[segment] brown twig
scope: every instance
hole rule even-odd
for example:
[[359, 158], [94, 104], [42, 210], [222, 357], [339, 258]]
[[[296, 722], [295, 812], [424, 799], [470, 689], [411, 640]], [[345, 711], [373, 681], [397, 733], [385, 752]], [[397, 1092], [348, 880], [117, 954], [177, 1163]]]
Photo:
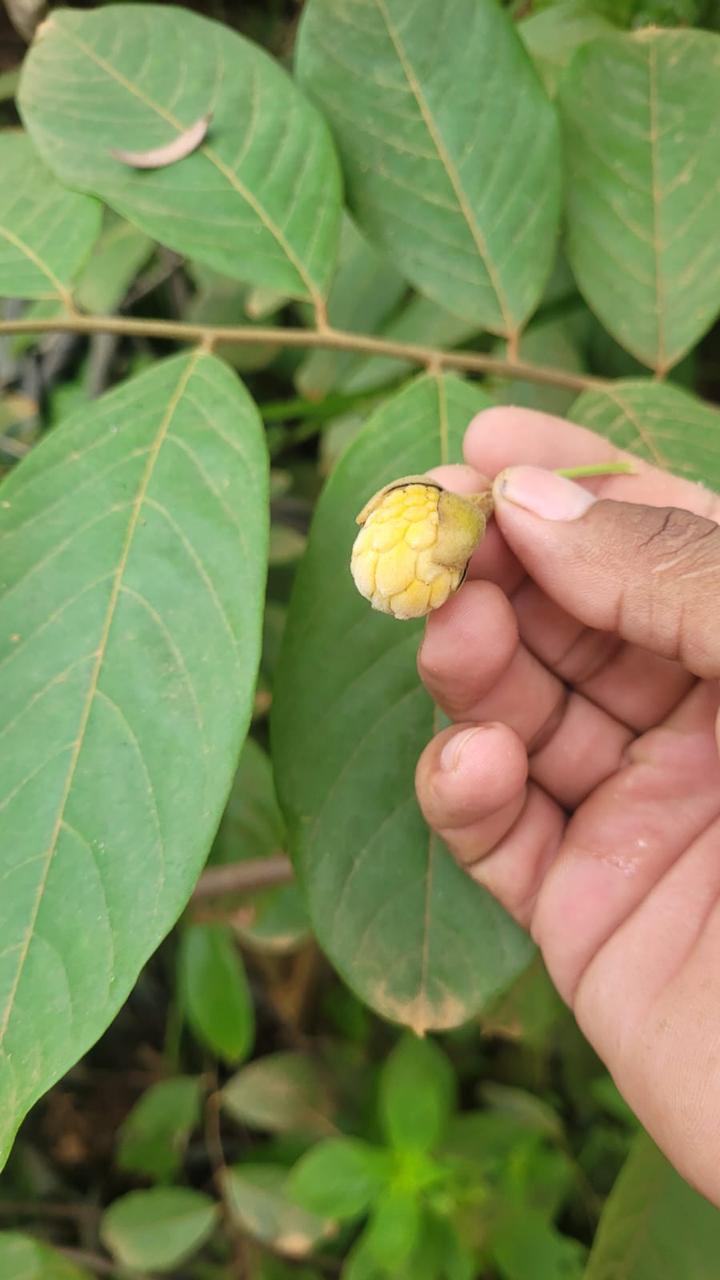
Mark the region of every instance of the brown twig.
[[236, 1220], [229, 1202], [226, 1188], [227, 1166], [224, 1152], [220, 1119], [221, 1097], [216, 1074], [206, 1101], [204, 1115], [204, 1136], [205, 1146], [212, 1172], [213, 1183], [219, 1198], [223, 1221], [232, 1244], [238, 1280], [251, 1280], [253, 1270], [251, 1245]]
[[202, 873], [192, 895], [192, 900], [197, 901], [224, 895], [253, 892], [280, 884], [289, 883], [293, 878], [292, 864], [286, 855], [279, 853], [267, 857], [208, 867]]
[[57, 331], [78, 334], [93, 334], [101, 332], [171, 341], [204, 344], [209, 347], [218, 342], [240, 345], [274, 344], [286, 347], [330, 349], [405, 360], [413, 364], [496, 376], [581, 391], [593, 387], [606, 385], [607, 380], [570, 371], [541, 366], [519, 359], [505, 359], [487, 354], [463, 350], [447, 351], [415, 343], [404, 342], [331, 328], [312, 329], [277, 327], [206, 325], [177, 321], [110, 315], [106, 316], [67, 314], [56, 318], [14, 319], [0, 321], [0, 335]]
[[68, 1203], [54, 1202], [41, 1199], [33, 1200], [14, 1200], [0, 1199], [0, 1217], [34, 1217], [42, 1219], [75, 1220], [85, 1218], [98, 1218], [101, 1214], [101, 1209], [94, 1205], [79, 1203]]

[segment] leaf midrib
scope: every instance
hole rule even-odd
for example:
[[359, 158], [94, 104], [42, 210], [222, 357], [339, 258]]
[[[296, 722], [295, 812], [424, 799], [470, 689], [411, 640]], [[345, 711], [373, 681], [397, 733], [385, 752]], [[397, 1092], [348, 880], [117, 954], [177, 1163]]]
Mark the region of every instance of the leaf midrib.
[[38, 917], [79, 761], [105, 658], [113, 622], [133, 542], [154, 470], [176, 410], [203, 353], [199, 347], [187, 361], [174, 392], [170, 399], [149, 452], [132, 508], [111, 590], [95, 661], [92, 669], [61, 797], [48, 846], [43, 855], [44, 864], [19, 954], [17, 966], [0, 1021], [0, 1048], [5, 1039]]
[[661, 260], [660, 203], [661, 198], [658, 163], [658, 145], [659, 135], [657, 115], [657, 68], [655, 43], [651, 40], [648, 45], [648, 77], [649, 135], [651, 168], [652, 234], [654, 257], [655, 291], [655, 305], [657, 320], [657, 355], [655, 369], [658, 376], [662, 376], [667, 367], [665, 328], [665, 287]]
[[[203, 144], [198, 150], [223, 176], [231, 187], [251, 207], [265, 227], [275, 239], [279, 247], [298, 274], [314, 304], [322, 308], [323, 302], [322, 292], [289, 242], [281, 229], [263, 206], [234, 172], [209, 145]], [[86, 42], [67, 28], [62, 27], [63, 34], [94, 63], [126, 90], [177, 130], [179, 134], [184, 134], [188, 127], [182, 124], [174, 115], [152, 99]]]
[[475, 219], [471, 204], [454, 163], [447, 149], [441, 132], [422, 90], [420, 83], [397, 30], [392, 21], [385, 0], [374, 0], [384, 23], [407, 82], [427, 129], [440, 161], [447, 175], [464, 219], [488, 276], [503, 318], [506, 340], [517, 335], [508, 301], [486, 241]]

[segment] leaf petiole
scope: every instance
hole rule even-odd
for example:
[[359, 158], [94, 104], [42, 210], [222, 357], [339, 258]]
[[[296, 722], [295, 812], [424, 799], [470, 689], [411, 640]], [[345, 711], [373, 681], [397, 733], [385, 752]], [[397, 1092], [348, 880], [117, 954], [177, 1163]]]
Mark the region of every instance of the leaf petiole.
[[557, 469], [556, 474], [568, 478], [584, 478], [609, 474], [637, 474], [631, 462], [619, 461], [600, 464], [591, 464], [574, 467]]

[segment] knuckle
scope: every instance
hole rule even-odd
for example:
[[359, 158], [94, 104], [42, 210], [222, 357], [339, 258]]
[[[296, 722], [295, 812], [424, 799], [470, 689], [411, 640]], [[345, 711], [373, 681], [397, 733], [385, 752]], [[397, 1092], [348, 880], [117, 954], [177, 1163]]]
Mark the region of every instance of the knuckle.
[[713, 521], [680, 508], [659, 508], [653, 515], [654, 528], [640, 541], [640, 548], [650, 560], [650, 571], [658, 576], [669, 572], [678, 577], [701, 566], [707, 567], [710, 572], [714, 566], [720, 573], [720, 527]]

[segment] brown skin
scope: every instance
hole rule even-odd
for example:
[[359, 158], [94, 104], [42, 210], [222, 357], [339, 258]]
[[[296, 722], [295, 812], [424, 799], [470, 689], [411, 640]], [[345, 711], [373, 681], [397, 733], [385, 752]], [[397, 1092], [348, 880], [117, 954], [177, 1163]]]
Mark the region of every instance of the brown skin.
[[[599, 500], [577, 519], [544, 519], [503, 497], [503, 480], [495, 484], [496, 518], [471, 563], [468, 583], [429, 620], [419, 656], [419, 671], [430, 693], [456, 723], [429, 743], [418, 764], [417, 789], [423, 813], [472, 876], [485, 885], [536, 938], [555, 984], [643, 1124], [683, 1176], [720, 1207], [720, 764], [718, 730], [720, 686], [720, 499], [701, 487], [638, 462], [638, 474], [584, 482]], [[522, 464], [554, 469], [627, 457], [598, 436], [547, 415], [511, 408], [487, 410], [471, 423], [465, 438], [466, 467], [436, 469], [434, 476], [458, 492], [476, 491], [506, 468]], [[482, 726], [459, 742], [458, 733]]]

